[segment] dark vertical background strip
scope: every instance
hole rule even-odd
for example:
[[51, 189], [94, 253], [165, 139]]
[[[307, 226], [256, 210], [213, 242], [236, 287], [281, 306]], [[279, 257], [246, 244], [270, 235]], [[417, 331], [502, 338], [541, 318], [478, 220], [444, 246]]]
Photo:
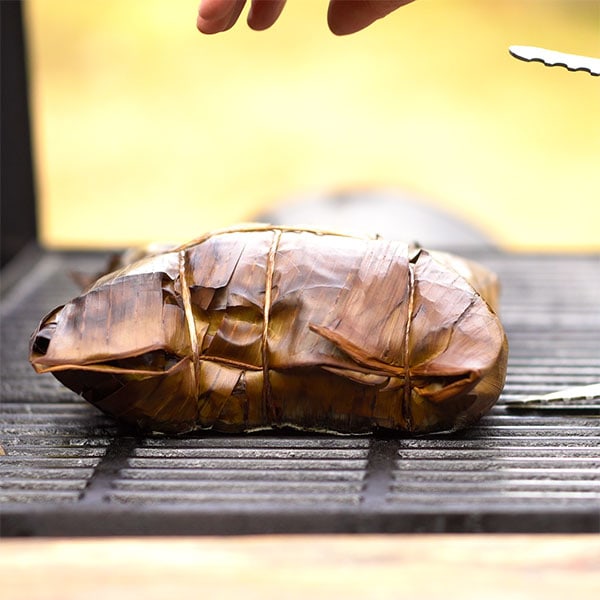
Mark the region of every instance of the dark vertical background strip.
[[30, 135], [27, 60], [25, 49], [23, 19], [23, 3], [19, 1], [9, 0], [0, 2], [1, 38], [1, 208], [0, 216], [1, 228], [1, 245], [0, 256], [2, 267], [25, 246], [36, 239], [35, 193]]

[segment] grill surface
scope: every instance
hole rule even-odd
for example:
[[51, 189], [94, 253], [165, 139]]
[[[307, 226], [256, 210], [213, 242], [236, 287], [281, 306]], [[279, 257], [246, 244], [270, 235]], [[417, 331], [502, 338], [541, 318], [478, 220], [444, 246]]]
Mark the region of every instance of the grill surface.
[[364, 436], [337, 437], [284, 432], [229, 436], [206, 433], [177, 438], [141, 437], [122, 429], [48, 375], [36, 377], [27, 361], [28, 338], [43, 313], [78, 293], [68, 276], [69, 269], [94, 273], [103, 263], [102, 257], [45, 254], [2, 299], [0, 442], [6, 454], [0, 457], [0, 502], [2, 535], [219, 534], [278, 532], [565, 532], [600, 531], [600, 410], [511, 413], [504, 402], [515, 397], [600, 381], [600, 256], [584, 257], [509, 255], [489, 251], [473, 257], [497, 271], [503, 282], [502, 317], [510, 342], [509, 372], [505, 390], [497, 406], [477, 426], [459, 434], [411, 438]]

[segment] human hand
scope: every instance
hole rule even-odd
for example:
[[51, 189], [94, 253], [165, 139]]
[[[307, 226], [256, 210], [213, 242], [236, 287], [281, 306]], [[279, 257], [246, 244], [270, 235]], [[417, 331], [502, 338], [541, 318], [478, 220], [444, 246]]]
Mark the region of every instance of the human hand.
[[[400, 7], [414, 0], [330, 0], [328, 11], [328, 24], [333, 33], [339, 35], [351, 34], [365, 28], [377, 20], [382, 18]], [[234, 25], [242, 12], [246, 0], [201, 0], [197, 20], [197, 27], [202, 33], [211, 34], [226, 31]], [[285, 4], [285, 0], [252, 0], [247, 20], [249, 27], [255, 30], [264, 30], [273, 25], [281, 13]]]

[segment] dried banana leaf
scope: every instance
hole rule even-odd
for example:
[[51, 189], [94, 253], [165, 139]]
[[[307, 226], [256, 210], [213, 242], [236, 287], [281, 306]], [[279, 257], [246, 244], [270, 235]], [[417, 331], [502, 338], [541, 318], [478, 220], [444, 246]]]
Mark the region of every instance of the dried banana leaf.
[[84, 294], [45, 316], [32, 338], [30, 359], [37, 372], [52, 372], [59, 380], [106, 413], [148, 431], [176, 433], [205, 428], [233, 432], [288, 426], [314, 431], [369, 432], [379, 428], [416, 433], [459, 429], [476, 421], [493, 405], [503, 388], [508, 349], [503, 328], [494, 311], [497, 298], [497, 278], [483, 268], [456, 257], [413, 248], [403, 243], [291, 228], [252, 225], [213, 233], [174, 249], [150, 255], [98, 279]]

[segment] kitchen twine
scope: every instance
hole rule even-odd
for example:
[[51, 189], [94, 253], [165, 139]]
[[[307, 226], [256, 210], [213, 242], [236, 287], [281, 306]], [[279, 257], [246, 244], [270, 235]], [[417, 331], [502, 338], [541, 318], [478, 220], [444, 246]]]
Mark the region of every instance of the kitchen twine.
[[[261, 339], [261, 356], [263, 379], [262, 399], [265, 415], [274, 421], [276, 416], [271, 401], [272, 391], [269, 374], [268, 355], [268, 337], [272, 299], [272, 294], [275, 259], [283, 231], [298, 231], [293, 228], [269, 228], [265, 226], [256, 227], [248, 227], [247, 231], [265, 231], [269, 229], [273, 230], [273, 238], [267, 258], [265, 277], [265, 294], [263, 312], [263, 325]], [[191, 302], [190, 288], [188, 284], [188, 263], [186, 250], [188, 245], [178, 252], [181, 292], [185, 317], [190, 338], [193, 362], [194, 388], [198, 391], [200, 380], [200, 366], [201, 366], [196, 327]], [[414, 302], [415, 283], [414, 278], [414, 269], [409, 256], [408, 261], [408, 318], [405, 331], [405, 347], [403, 359], [404, 387], [403, 401], [401, 408], [406, 425], [410, 429], [412, 425], [411, 396], [411, 382], [409, 366], [409, 338], [411, 326]], [[328, 232], [312, 232], [322, 235]], [[224, 230], [225, 233], [232, 230]], [[341, 235], [335, 233], [331, 235]]]
[[268, 364], [268, 335], [269, 323], [272, 300], [272, 293], [275, 258], [281, 237], [282, 233], [281, 229], [275, 229], [271, 245], [267, 259], [266, 270], [265, 293], [263, 316], [263, 327], [261, 341], [261, 349], [263, 376], [263, 384], [262, 397], [264, 410], [273, 421], [275, 416], [271, 400], [271, 387]]
[[408, 311], [405, 331], [403, 365], [404, 381], [404, 391], [401, 409], [402, 413], [407, 429], [412, 430], [412, 422], [411, 399], [412, 395], [410, 369], [410, 348], [409, 344], [414, 304], [415, 282], [414, 267], [409, 254], [407, 263], [408, 271]]
[[188, 329], [192, 352], [194, 384], [194, 388], [198, 396], [200, 377], [200, 360], [196, 327], [191, 302], [191, 294], [187, 276], [188, 270], [187, 249], [183, 249], [178, 253], [179, 271], [181, 290], [181, 294], [184, 310], [184, 315]]
[[[271, 405], [271, 387], [269, 375], [268, 354], [268, 333], [269, 329], [275, 259], [282, 233], [282, 229], [274, 229], [273, 236], [267, 259], [266, 268], [265, 291], [263, 313], [263, 323], [261, 339], [261, 351], [263, 379], [262, 400], [266, 416], [274, 418], [273, 409]], [[189, 271], [186, 248], [178, 252], [178, 262], [181, 287], [181, 293], [185, 318], [190, 338], [193, 364], [194, 388], [199, 390], [201, 364], [198, 344], [197, 333], [191, 302], [190, 288], [187, 275]]]

